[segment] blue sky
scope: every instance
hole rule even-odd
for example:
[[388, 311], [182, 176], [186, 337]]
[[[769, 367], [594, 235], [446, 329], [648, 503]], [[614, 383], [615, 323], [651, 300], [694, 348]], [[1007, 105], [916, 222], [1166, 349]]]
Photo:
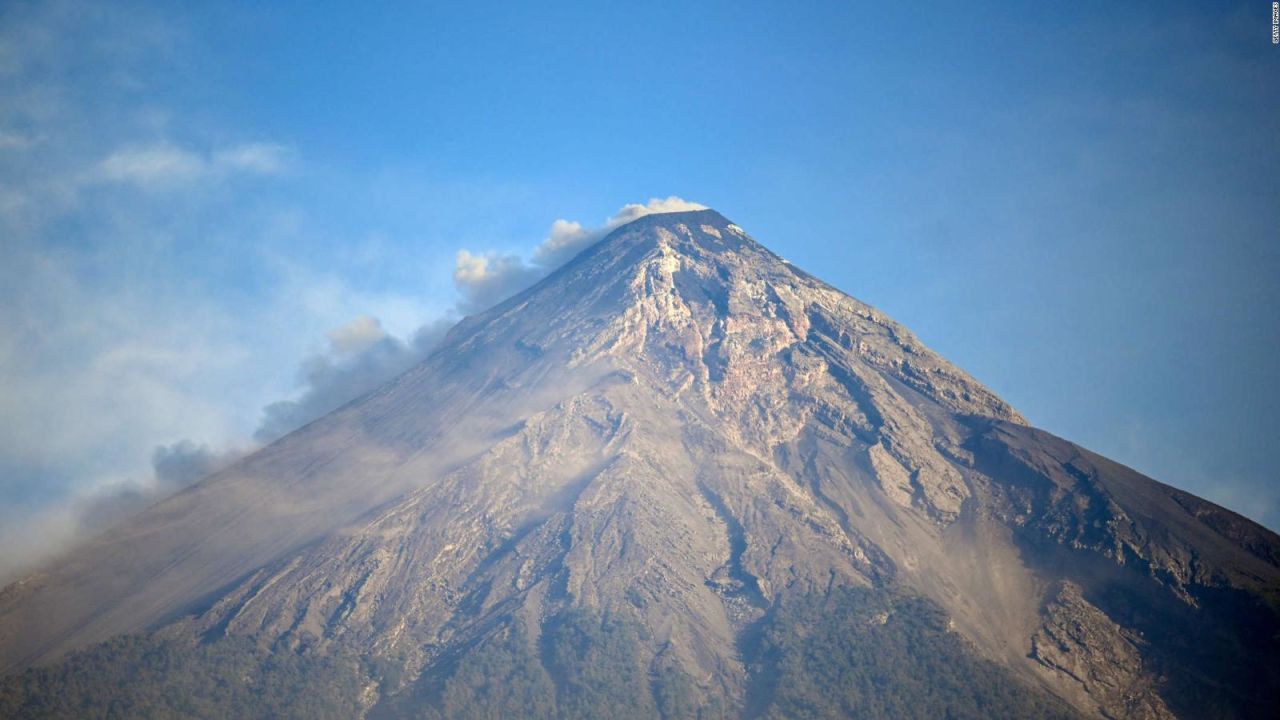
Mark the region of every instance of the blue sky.
[[1049, 3], [657, 3], [608, 9], [597, 3], [438, 3], [368, 7], [337, 3], [97, 3], [64, 1], [0, 4], [0, 383], [0, 539], [28, 559], [79, 534], [102, 501], [183, 481], [177, 458], [205, 469], [410, 361], [443, 324], [493, 295], [455, 271], [461, 249], [525, 281], [544, 270], [533, 253], [559, 218], [598, 228], [625, 204], [674, 195], [715, 207], [789, 260], [887, 312], [1048, 430], [1279, 528], [1280, 488], [1274, 468], [1280, 401], [1280, 50], [1270, 44], [1269, 2]]

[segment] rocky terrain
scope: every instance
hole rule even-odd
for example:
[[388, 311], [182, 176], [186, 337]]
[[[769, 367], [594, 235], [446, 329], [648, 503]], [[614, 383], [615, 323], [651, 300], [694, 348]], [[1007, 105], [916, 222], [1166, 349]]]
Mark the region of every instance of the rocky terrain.
[[[625, 225], [525, 292], [458, 325], [429, 359], [391, 383], [167, 500], [0, 593], [0, 670], [9, 673], [0, 709], [27, 716], [72, 716], [51, 697], [92, 681], [125, 647], [140, 667], [161, 653], [173, 667], [228, 646], [271, 691], [233, 699], [251, 705], [298, 687], [275, 658], [296, 658], [346, 678], [353, 690], [342, 698], [368, 717], [940, 717], [1033, 716], [1135, 718], [1259, 717], [1280, 704], [1280, 538], [1248, 520], [1030, 427], [1016, 411], [889, 318], [778, 258], [714, 210], [648, 216]], [[147, 699], [131, 696], [118, 706], [143, 713]], [[211, 708], [234, 702], [214, 693]]]

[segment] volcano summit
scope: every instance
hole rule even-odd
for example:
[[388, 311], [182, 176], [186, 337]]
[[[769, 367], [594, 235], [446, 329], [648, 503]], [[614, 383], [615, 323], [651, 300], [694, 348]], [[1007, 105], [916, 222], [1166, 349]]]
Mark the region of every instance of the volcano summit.
[[1230, 511], [1165, 485], [1031, 426], [1003, 400], [921, 344], [906, 328], [775, 256], [720, 214], [705, 210], [647, 216], [623, 225], [524, 293], [458, 324], [429, 358], [392, 382], [168, 499], [0, 593], [0, 716], [29, 717], [116, 715], [497, 718], [1260, 717], [1280, 706], [1280, 537]]

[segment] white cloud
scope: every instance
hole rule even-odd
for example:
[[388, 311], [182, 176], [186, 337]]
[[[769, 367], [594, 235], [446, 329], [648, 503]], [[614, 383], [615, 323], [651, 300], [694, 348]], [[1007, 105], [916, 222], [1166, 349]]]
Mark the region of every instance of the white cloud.
[[[244, 248], [259, 216], [246, 193], [205, 193], [207, 184], [283, 173], [295, 160], [283, 144], [220, 142], [197, 131], [215, 123], [170, 112], [155, 89], [175, 86], [167, 72], [181, 46], [164, 21], [144, 10], [72, 1], [6, 6], [0, 32], [0, 242], [5, 249], [0, 274], [0, 454], [0, 583], [14, 570], [55, 552], [108, 519], [211, 467], [231, 448], [246, 443], [265, 399], [282, 396], [297, 357], [316, 336], [314, 317], [298, 311], [292, 295], [229, 300], [218, 281], [239, 271], [230, 256]], [[146, 190], [119, 195], [91, 191], [110, 187]], [[226, 259], [226, 275], [218, 276], [205, 266]], [[183, 437], [195, 437], [209, 446], [180, 444]], [[226, 247], [222, 256], [204, 249]]]
[[0, 129], [0, 150], [24, 150], [36, 143], [35, 139], [24, 134], [8, 130]]
[[292, 160], [293, 153], [288, 147], [274, 143], [247, 143], [230, 148], [213, 152], [210, 166], [216, 170], [242, 171], [252, 173], [267, 175], [284, 172]]
[[227, 178], [234, 175], [269, 175], [281, 173], [287, 166], [292, 154], [281, 145], [270, 143], [248, 143], [210, 152], [200, 152], [163, 142], [147, 145], [126, 147], [115, 150], [104, 159], [90, 179], [102, 182], [130, 184], [147, 189], [167, 190], [187, 185], [193, 182]]
[[[151, 460], [156, 446], [190, 435], [224, 448], [239, 439], [235, 407], [262, 391], [246, 371], [249, 355], [233, 318], [216, 305], [187, 293], [163, 290], [163, 281], [136, 287], [129, 278], [101, 278], [113, 271], [84, 254], [50, 252], [15, 237], [0, 273], [0, 304], [12, 310], [0, 322], [0, 417], [0, 536], [22, 535], [21, 527], [36, 533], [27, 553], [0, 539], [0, 577], [61, 548], [63, 543], [97, 527], [81, 517], [80, 506], [101, 492], [120, 499], [108, 486], [143, 495], [155, 484]], [[121, 258], [138, 259], [122, 242], [113, 246]]]
[[[198, 272], [176, 266], [149, 238], [181, 247], [193, 237], [184, 224], [175, 230], [147, 223], [145, 208], [157, 202], [143, 194], [112, 206], [135, 222], [116, 227], [101, 222], [94, 206], [79, 208], [72, 217], [94, 227], [94, 235], [77, 239], [93, 246], [73, 250], [50, 248], [43, 235], [13, 234], [0, 274], [0, 332], [0, 444], [0, 582], [219, 465], [255, 436], [267, 442], [377, 387], [422, 358], [452, 323], [444, 319], [422, 324], [441, 311], [415, 297], [357, 290], [342, 276], [318, 273], [271, 258], [254, 258], [271, 291], [239, 308], [213, 288], [201, 288]], [[200, 232], [225, 233], [222, 225], [201, 223]], [[324, 351], [305, 353], [318, 337], [327, 341]], [[164, 196], [187, 202], [196, 193]], [[298, 391], [286, 396], [295, 371]]]
[[102, 161], [99, 168], [99, 177], [104, 181], [126, 183], [149, 187], [189, 182], [206, 172], [206, 164], [203, 158], [192, 152], [169, 145], [164, 144], [147, 147], [128, 148], [115, 151]]

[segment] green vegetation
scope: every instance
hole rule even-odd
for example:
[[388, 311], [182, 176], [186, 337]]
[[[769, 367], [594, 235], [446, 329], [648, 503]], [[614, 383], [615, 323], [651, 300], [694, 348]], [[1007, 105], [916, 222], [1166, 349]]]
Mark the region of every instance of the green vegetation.
[[610, 720], [637, 720], [723, 717], [720, 705], [702, 694], [688, 675], [666, 664], [651, 673], [647, 666], [644, 628], [638, 623], [575, 608], [545, 621], [542, 635], [535, 645], [523, 623], [516, 620], [460, 657], [449, 670], [448, 678], [425, 677], [414, 695], [392, 701], [393, 714], [435, 720], [500, 720], [513, 718], [581, 720], [606, 717]]
[[544, 630], [544, 654], [557, 679], [559, 715], [566, 720], [597, 718], [605, 708], [612, 720], [638, 720], [657, 717], [640, 640], [643, 631], [639, 625], [612, 618], [603, 619], [586, 610], [572, 610], [562, 614]]
[[660, 716], [667, 720], [681, 719], [708, 720], [727, 718], [736, 715], [726, 711], [719, 697], [715, 695], [710, 695], [696, 686], [690, 676], [676, 667], [669, 665], [663, 665], [657, 670], [654, 685], [654, 693]]
[[[928, 601], [881, 590], [845, 590], [826, 598], [789, 598], [764, 622], [752, 652], [752, 690], [745, 716], [755, 718], [804, 720], [822, 718], [986, 718], [997, 717], [1076, 718], [1074, 712], [1058, 699], [1016, 681], [1003, 668], [977, 658], [961, 637], [948, 631], [945, 614]], [[574, 609], [548, 620], [536, 648], [522, 624], [514, 623], [463, 655], [434, 692], [418, 694], [411, 702], [433, 720], [494, 720], [501, 718], [707, 719], [734, 716], [677, 667], [656, 662], [651, 670], [643, 664], [648, 639], [641, 624]]]
[[551, 678], [537, 659], [524, 624], [518, 620], [462, 656], [453, 673], [444, 683], [438, 698], [420, 698], [398, 703], [402, 707], [417, 705], [417, 712], [402, 711], [393, 714], [407, 717], [440, 718], [472, 718], [476, 720], [503, 720], [507, 718], [556, 718], [555, 687]]
[[211, 643], [124, 636], [72, 655], [52, 667], [32, 669], [0, 681], [0, 718], [63, 718], [85, 720], [100, 718], [266, 718], [349, 719], [360, 714], [358, 700], [363, 682], [358, 663], [346, 658], [314, 658], [287, 652], [267, 653], [245, 638], [227, 638]]
[[752, 679], [757, 689], [747, 715], [772, 719], [806, 720], [822, 718], [1059, 718], [1077, 717], [1072, 710], [1056, 698], [1021, 684], [996, 665], [976, 658], [961, 637], [947, 630], [946, 614], [925, 599], [894, 595], [886, 590], [839, 590], [827, 598], [809, 598], [782, 604], [763, 629]]
[[[1074, 714], [1060, 701], [1019, 683], [994, 664], [977, 659], [960, 636], [948, 631], [945, 615], [928, 601], [881, 590], [844, 590], [827, 597], [785, 599], [760, 624], [747, 652], [752, 670], [746, 712], [731, 709], [663, 655], [654, 660], [647, 630], [632, 619], [575, 608], [547, 619], [537, 637], [517, 618], [500, 622], [490, 634], [440, 662], [394, 697], [384, 697], [372, 716], [429, 720], [585, 719], [632, 720], [707, 720], [730, 717], [804, 720], [822, 718], [975, 718], [1008, 717], [1069, 718]], [[225, 638], [208, 644], [189, 639], [123, 637], [73, 655], [54, 666], [30, 670], [0, 682], [0, 718], [349, 718], [361, 715], [360, 693], [372, 674], [383, 679], [383, 687], [397, 687], [395, 662], [363, 663], [349, 656], [314, 657], [285, 651], [270, 652], [243, 638]]]

